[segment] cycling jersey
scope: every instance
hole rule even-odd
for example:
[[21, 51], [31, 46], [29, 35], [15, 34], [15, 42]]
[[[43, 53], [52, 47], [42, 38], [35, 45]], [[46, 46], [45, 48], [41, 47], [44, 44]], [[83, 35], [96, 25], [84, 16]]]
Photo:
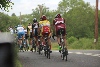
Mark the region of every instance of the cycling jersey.
[[27, 28], [27, 35], [30, 37], [28, 38], [32, 38], [32, 25], [28, 25]]
[[39, 27], [39, 23], [37, 22], [32, 24], [32, 30], [34, 28], [38, 28]]
[[28, 25], [27, 30], [28, 32], [32, 32], [32, 25]]
[[17, 27], [17, 32], [24, 32], [24, 28], [22, 27]]
[[43, 20], [45, 21], [40, 21], [39, 24], [40, 27], [45, 26], [49, 26], [50, 28], [50, 22], [47, 20]]
[[17, 29], [18, 39], [23, 38], [21, 37], [25, 35], [25, 32], [23, 27], [17, 27]]
[[14, 32], [13, 28], [9, 28], [11, 34], [15, 33]]
[[62, 27], [63, 31], [63, 34], [64, 36], [66, 31], [65, 28], [66, 30], [65, 21], [63, 18], [56, 18], [53, 20], [53, 24], [55, 27], [56, 31], [56, 35], [60, 35], [59, 31]]
[[40, 21], [39, 24], [40, 29], [41, 27], [41, 31], [40, 35], [41, 35], [45, 36], [43, 35], [48, 34], [49, 37], [50, 31], [50, 22], [47, 20], [43, 20], [45, 21]]
[[32, 24], [32, 28], [34, 36], [38, 36], [38, 32], [39, 24], [40, 23], [36, 22]]

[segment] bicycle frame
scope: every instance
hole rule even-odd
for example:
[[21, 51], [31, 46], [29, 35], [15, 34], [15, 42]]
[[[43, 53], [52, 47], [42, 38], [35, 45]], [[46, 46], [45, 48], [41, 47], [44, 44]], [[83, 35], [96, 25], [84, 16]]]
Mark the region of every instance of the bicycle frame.
[[62, 50], [62, 55], [61, 56], [63, 61], [66, 56], [66, 62], [67, 60], [67, 49], [66, 51], [64, 40], [62, 34], [63, 29], [61, 27], [60, 32], [60, 43], [62, 48], [61, 52]]
[[47, 34], [49, 33], [46, 33], [44, 37], [45, 43], [44, 49], [45, 55], [46, 56], [48, 56], [46, 57], [50, 59], [50, 50], [48, 42], [48, 35]]

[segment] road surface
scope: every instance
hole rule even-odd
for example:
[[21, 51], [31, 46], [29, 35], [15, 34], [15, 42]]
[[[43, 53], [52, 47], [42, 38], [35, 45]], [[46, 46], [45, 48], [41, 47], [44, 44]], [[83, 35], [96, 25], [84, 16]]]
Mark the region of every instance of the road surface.
[[100, 50], [69, 50], [68, 61], [65, 61], [61, 59], [60, 54], [58, 51], [53, 51], [51, 54], [51, 59], [47, 59], [44, 55], [45, 54], [42, 55], [37, 54], [39, 53], [34, 53], [33, 51], [33, 53], [29, 51], [24, 52], [20, 52], [18, 53], [19, 57], [20, 60], [23, 66], [24, 67], [100, 67]]

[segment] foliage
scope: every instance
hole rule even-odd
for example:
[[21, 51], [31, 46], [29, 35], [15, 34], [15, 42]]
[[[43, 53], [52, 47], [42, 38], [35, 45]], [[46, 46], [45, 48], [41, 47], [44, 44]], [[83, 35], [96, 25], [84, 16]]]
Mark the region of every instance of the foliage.
[[95, 47], [94, 46], [93, 39], [86, 38], [82, 38], [70, 44], [70, 48], [75, 49], [94, 49]]
[[[99, 20], [98, 24], [98, 28], [100, 34], [100, 31], [100, 9], [98, 12], [98, 22]], [[99, 37], [100, 35], [99, 33]]]
[[0, 0], [0, 8], [6, 11], [10, 11], [8, 9], [10, 6], [12, 10], [12, 5], [14, 5], [13, 1], [12, 3], [11, 0]]
[[91, 36], [95, 33], [93, 33], [94, 29], [94, 19], [95, 21], [94, 17], [94, 13], [95, 13], [93, 8], [91, 7], [89, 3], [86, 3], [82, 0], [62, 0], [59, 4], [58, 10], [60, 14], [61, 13], [66, 20], [68, 21], [66, 23], [67, 27], [68, 37], [73, 36], [78, 38], [85, 37], [93, 37]]
[[[69, 37], [67, 40], [68, 46], [68, 50], [73, 49], [83, 49], [84, 50], [89, 49], [96, 50], [100, 50], [100, 38], [99, 36], [97, 44], [96, 44], [93, 42], [94, 38], [80, 38], [79, 40], [74, 37], [70, 37], [73, 38], [77, 39], [75, 40], [71, 43], [69, 43]], [[52, 42], [52, 50], [58, 50], [58, 43], [56, 42]]]
[[78, 38], [76, 38], [72, 36], [71, 37], [67, 39], [68, 44], [70, 44], [78, 40], [76, 39]]
[[0, 13], [0, 30], [5, 32], [9, 30], [8, 29], [11, 25], [14, 29], [15, 26], [19, 24], [20, 21], [18, 17], [16, 16], [10, 16], [6, 14], [2, 13]]
[[[62, 17], [64, 17], [66, 21], [67, 28], [66, 30], [68, 34], [67, 33], [67, 38], [70, 38], [72, 36], [78, 39], [86, 37], [87, 38], [93, 38], [94, 36], [94, 30], [95, 14], [95, 8], [88, 3], [86, 3], [82, 0], [63, 0], [59, 2], [57, 10], [49, 10], [49, 8], [44, 5], [46, 4], [42, 4], [43, 8], [42, 9], [42, 15], [46, 15], [48, 20], [51, 22], [51, 28], [53, 29], [52, 23], [54, 18], [56, 14], [61, 13]], [[1, 24], [0, 29], [4, 30], [5, 31], [9, 26], [13, 26], [14, 27], [16, 25], [20, 24], [20, 23], [26, 27], [29, 24], [27, 23], [32, 23], [33, 18], [37, 18], [38, 22], [40, 21], [40, 10], [38, 5], [35, 9], [32, 9], [32, 13], [30, 14], [21, 15], [21, 19], [20, 20], [20, 16], [16, 16], [14, 12], [12, 15], [13, 16], [9, 16], [3, 13], [0, 13], [0, 19], [1, 17], [0, 22]], [[99, 23], [100, 21], [100, 9], [99, 11]], [[100, 32], [100, 22], [99, 24], [99, 34]], [[100, 37], [100, 34], [99, 35]]]

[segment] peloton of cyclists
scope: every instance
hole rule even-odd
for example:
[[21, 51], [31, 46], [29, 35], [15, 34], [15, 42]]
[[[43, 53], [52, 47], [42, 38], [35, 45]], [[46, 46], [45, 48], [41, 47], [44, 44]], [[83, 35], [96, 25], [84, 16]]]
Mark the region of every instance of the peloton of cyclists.
[[[44, 33], [43, 29], [44, 31], [44, 26], [48, 26], [49, 30], [48, 28], [49, 33], [48, 38], [49, 36], [48, 42], [49, 40], [50, 51], [51, 49], [51, 38], [50, 40], [51, 36], [55, 36], [57, 37], [57, 41], [59, 45], [59, 53], [61, 50], [60, 37], [59, 38], [60, 33], [59, 32], [60, 28], [64, 28], [62, 29], [64, 30], [62, 35], [63, 35], [64, 42], [65, 44], [65, 48], [67, 48], [66, 37], [66, 25], [64, 17], [63, 19], [62, 16], [59, 14], [57, 14], [53, 21], [53, 34], [51, 35], [52, 31], [51, 33], [51, 26], [49, 21], [48, 21], [46, 16], [44, 15], [43, 14], [40, 20], [40, 23], [39, 21], [38, 23], [36, 18], [33, 19], [33, 23], [31, 24], [30, 22], [29, 25], [27, 27], [27, 35], [29, 36], [30, 40], [30, 45], [32, 45], [32, 37], [35, 37], [36, 41], [36, 46], [38, 46], [38, 41], [37, 43], [38, 39], [38, 36], [41, 36], [40, 39], [42, 45], [44, 41], [44, 36], [43, 38], [44, 34], [42, 33]], [[33, 50], [33, 47], [30, 49]], [[51, 50], [51, 52], [52, 52], [52, 51]]]

